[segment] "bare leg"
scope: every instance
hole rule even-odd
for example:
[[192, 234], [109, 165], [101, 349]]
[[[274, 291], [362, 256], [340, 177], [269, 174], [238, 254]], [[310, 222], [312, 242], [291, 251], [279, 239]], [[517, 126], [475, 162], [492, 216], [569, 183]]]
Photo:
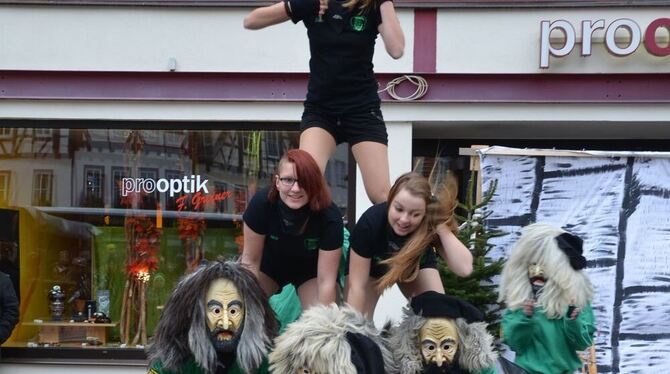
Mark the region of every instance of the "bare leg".
[[419, 274], [414, 281], [406, 283], [398, 283], [399, 288], [405, 297], [410, 298], [427, 291], [435, 291], [444, 294], [445, 292], [438, 270], [433, 268], [426, 268], [424, 269], [420, 269]]
[[268, 298], [275, 294], [278, 291], [279, 287], [275, 281], [271, 278], [262, 272], [260, 270], [258, 273], [258, 280], [261, 287], [264, 291]]
[[318, 297], [317, 278], [312, 278], [301, 285], [297, 288], [297, 292], [301, 302], [303, 310], [306, 310], [312, 306], [318, 304]]
[[386, 201], [391, 186], [389, 172], [388, 149], [386, 145], [380, 143], [368, 141], [364, 141], [356, 144], [352, 148], [352, 152], [361, 170], [364, 185], [368, 196], [371, 201], [376, 204]]
[[310, 127], [302, 132], [300, 136], [300, 144], [299, 148], [309, 153], [314, 158], [323, 174], [325, 173], [326, 166], [331, 155], [334, 153], [337, 146], [335, 140], [330, 133], [323, 129], [318, 127]]

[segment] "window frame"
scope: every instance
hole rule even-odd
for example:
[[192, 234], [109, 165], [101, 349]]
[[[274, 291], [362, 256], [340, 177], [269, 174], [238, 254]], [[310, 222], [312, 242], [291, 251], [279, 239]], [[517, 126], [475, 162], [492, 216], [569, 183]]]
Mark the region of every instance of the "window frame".
[[0, 170], [0, 202], [6, 204], [9, 202], [8, 198], [10, 194], [11, 178], [12, 174], [12, 170]]
[[[53, 170], [49, 169], [34, 169], [33, 172], [33, 179], [32, 190], [31, 203], [33, 206], [48, 207], [53, 206], [54, 202], [53, 200], [54, 192], [53, 194], [54, 185], [53, 181], [54, 179], [54, 175]], [[43, 188], [41, 185], [42, 180], [40, 178], [39, 182], [40, 186], [38, 186], [38, 177], [43, 177], [47, 176], [48, 184], [47, 188]], [[46, 191], [48, 196], [41, 196], [43, 195], [41, 191]], [[42, 204], [48, 200], [49, 204]]]
[[126, 208], [122, 203], [123, 198], [121, 195], [122, 187], [117, 185], [116, 184], [116, 173], [120, 172], [121, 179], [131, 177], [131, 171], [129, 167], [115, 166], [111, 166], [110, 182], [111, 186], [110, 190], [112, 194], [111, 199], [111, 204], [112, 208], [120, 208], [118, 209]]
[[[83, 188], [84, 198], [81, 203], [83, 204], [89, 200], [89, 198], [94, 199], [98, 198], [102, 200], [102, 204], [104, 207], [105, 197], [105, 183], [104, 179], [105, 175], [105, 167], [101, 165], [92, 165], [88, 164], [84, 165], [83, 172], [83, 184], [84, 182]], [[100, 180], [98, 188], [100, 189], [99, 196], [89, 196], [88, 180], [88, 176], [90, 171], [99, 171], [100, 175]], [[97, 200], [94, 201], [97, 202]]]

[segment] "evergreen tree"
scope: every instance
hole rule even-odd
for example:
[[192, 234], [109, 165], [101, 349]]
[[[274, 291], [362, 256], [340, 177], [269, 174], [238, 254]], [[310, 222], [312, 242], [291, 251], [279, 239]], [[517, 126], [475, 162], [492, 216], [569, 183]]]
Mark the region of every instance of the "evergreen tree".
[[450, 271], [444, 262], [440, 261], [438, 267], [446, 293], [470, 302], [484, 312], [486, 321], [489, 325], [489, 330], [494, 336], [498, 334], [502, 305], [497, 302], [498, 288], [492, 279], [501, 273], [504, 263], [504, 259], [493, 260], [487, 256], [489, 251], [495, 246], [488, 241], [492, 238], [508, 235], [500, 230], [492, 230], [486, 227], [485, 222], [492, 212], [483, 212], [483, 208], [489, 203], [495, 192], [497, 185], [497, 180], [489, 184], [489, 189], [484, 195], [481, 202], [476, 203], [476, 195], [475, 182], [478, 176], [474, 171], [468, 183], [465, 200], [458, 205], [459, 211], [456, 217], [461, 224], [458, 237], [471, 251], [473, 258], [473, 271], [470, 276], [463, 278], [457, 276]]

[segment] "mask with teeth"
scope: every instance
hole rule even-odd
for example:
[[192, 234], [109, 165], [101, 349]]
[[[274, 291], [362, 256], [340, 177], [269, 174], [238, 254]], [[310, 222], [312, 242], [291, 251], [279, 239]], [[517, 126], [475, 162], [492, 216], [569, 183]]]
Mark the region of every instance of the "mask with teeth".
[[539, 264], [535, 263], [531, 263], [528, 267], [528, 275], [531, 285], [534, 296], [537, 299], [539, 293], [545, 285], [546, 281], [544, 270], [543, 266]]
[[212, 283], [207, 293], [205, 302], [207, 307], [207, 322], [210, 333], [210, 339], [215, 349], [219, 353], [224, 353], [235, 352], [236, 348], [239, 343], [244, 321], [244, 302], [237, 289], [233, 283], [227, 279], [218, 279]]

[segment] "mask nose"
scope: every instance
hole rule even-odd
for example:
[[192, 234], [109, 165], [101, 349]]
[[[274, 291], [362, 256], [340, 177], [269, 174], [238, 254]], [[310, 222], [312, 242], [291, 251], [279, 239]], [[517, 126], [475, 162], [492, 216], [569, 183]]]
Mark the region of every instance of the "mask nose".
[[225, 330], [228, 330], [229, 324], [229, 320], [227, 314], [224, 310], [224, 314], [217, 322], [217, 327], [221, 328]]
[[435, 357], [435, 361], [438, 367], [441, 367], [444, 362], [444, 358], [443, 356], [442, 349], [438, 348], [437, 349]]

